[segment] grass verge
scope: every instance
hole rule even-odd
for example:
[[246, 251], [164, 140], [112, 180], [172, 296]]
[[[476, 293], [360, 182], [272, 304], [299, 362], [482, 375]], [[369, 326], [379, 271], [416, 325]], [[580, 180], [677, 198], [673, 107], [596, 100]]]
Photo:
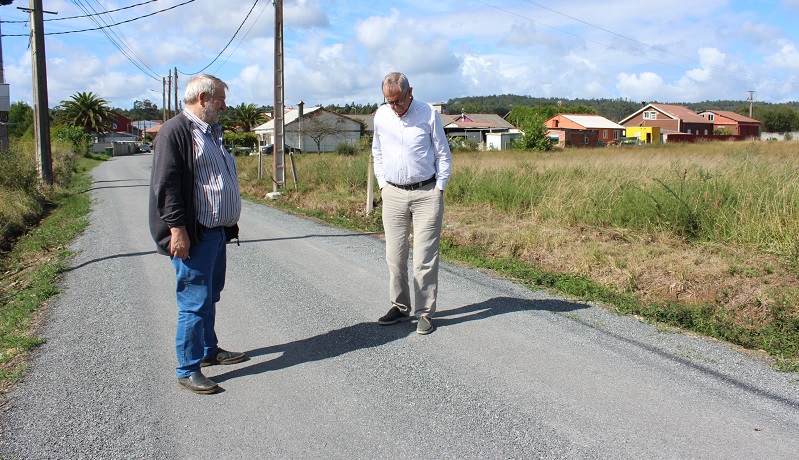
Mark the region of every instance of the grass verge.
[[643, 302], [634, 296], [600, 284], [578, 274], [552, 272], [518, 260], [491, 256], [484, 248], [459, 245], [444, 237], [441, 244], [442, 256], [472, 267], [488, 269], [496, 273], [533, 289], [547, 289], [579, 300], [600, 302], [620, 314], [636, 315], [649, 321], [680, 328], [751, 349], [766, 351], [774, 360], [773, 365], [778, 370], [788, 372], [799, 372], [797, 339], [799, 335], [799, 319], [791, 313], [797, 299], [787, 297], [769, 310], [770, 321], [742, 325], [724, 308], [710, 303], [688, 304], [677, 302]]
[[10, 387], [21, 379], [26, 368], [26, 358], [33, 349], [46, 341], [36, 332], [46, 311], [47, 302], [59, 292], [58, 283], [72, 253], [66, 246], [85, 229], [89, 222], [84, 218], [90, 211], [91, 204], [89, 195], [82, 192], [89, 188], [91, 179], [86, 172], [104, 160], [103, 156], [80, 159], [76, 166], [78, 173], [72, 176], [69, 186], [52, 189], [48, 197], [49, 201], [38, 225], [17, 239], [11, 251], [0, 255], [0, 272], [2, 276], [0, 283], [0, 395], [4, 394]]

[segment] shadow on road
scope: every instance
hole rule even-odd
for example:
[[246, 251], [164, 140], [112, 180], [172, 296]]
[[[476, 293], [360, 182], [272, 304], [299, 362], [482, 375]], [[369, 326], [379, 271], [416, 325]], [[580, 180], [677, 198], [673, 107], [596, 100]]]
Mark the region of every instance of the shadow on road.
[[[359, 350], [377, 347], [408, 336], [415, 333], [415, 325], [410, 322], [389, 326], [383, 326], [371, 322], [355, 324], [312, 337], [284, 344], [255, 349], [245, 352], [251, 358], [272, 354], [281, 354], [276, 358], [230, 371], [213, 377], [213, 381], [220, 382], [235, 378], [288, 368], [300, 364], [328, 359]], [[486, 301], [450, 310], [439, 311], [436, 315], [436, 328], [446, 328], [469, 321], [483, 320], [490, 317], [518, 311], [537, 311], [566, 312], [589, 307], [584, 305], [556, 300], [533, 300], [505, 297], [497, 297]]]
[[95, 259], [90, 260], [74, 266], [68, 268], [63, 271], [68, 272], [76, 270], [91, 264], [103, 261], [120, 258], [136, 257], [154, 254], [158, 253], [154, 250], [150, 251], [147, 251], [131, 253], [119, 254], [112, 255]]
[[382, 232], [361, 232], [359, 233], [329, 234], [311, 234], [286, 237], [281, 237], [258, 239], [241, 239], [239, 243], [242, 245], [256, 243], [273, 242], [277, 241], [306, 239], [315, 238], [342, 237], [354, 237], [365, 236], [382, 235]]
[[87, 189], [81, 191], [81, 193], [87, 193], [95, 190], [111, 188], [121, 188], [144, 187], [149, 187], [149, 178], [145, 179], [126, 179], [122, 180], [96, 181], [91, 182], [93, 185], [98, 184], [114, 183], [123, 182], [136, 182], [147, 181], [147, 184], [127, 185], [114, 185], [94, 186]]

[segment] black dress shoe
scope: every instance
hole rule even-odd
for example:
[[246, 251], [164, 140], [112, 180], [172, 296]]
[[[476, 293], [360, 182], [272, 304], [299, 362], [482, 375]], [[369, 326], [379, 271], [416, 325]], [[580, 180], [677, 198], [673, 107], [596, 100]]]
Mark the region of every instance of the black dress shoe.
[[247, 358], [245, 354], [240, 352], [234, 352], [228, 351], [218, 348], [217, 353], [201, 360], [201, 367], [205, 367], [213, 365], [226, 365], [238, 363], [243, 361]]
[[202, 394], [210, 394], [215, 392], [220, 388], [217, 384], [203, 375], [199, 370], [190, 376], [185, 378], [179, 378], [178, 381], [179, 385], [195, 393]]

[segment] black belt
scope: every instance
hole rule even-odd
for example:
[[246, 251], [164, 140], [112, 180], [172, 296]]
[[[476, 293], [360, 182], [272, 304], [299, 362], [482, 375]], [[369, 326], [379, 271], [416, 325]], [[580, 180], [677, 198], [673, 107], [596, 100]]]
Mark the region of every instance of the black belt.
[[416, 183], [409, 184], [405, 185], [395, 184], [387, 181], [388, 184], [394, 187], [410, 191], [418, 189], [431, 183], [435, 182], [435, 176], [434, 176], [426, 180]]

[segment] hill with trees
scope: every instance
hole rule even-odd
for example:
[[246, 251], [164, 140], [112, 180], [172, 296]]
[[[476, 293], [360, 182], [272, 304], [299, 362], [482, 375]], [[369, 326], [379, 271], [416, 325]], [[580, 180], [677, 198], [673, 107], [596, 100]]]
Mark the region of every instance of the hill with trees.
[[[595, 113], [615, 122], [622, 120], [641, 108], [643, 104], [659, 102], [683, 106], [695, 111], [707, 110], [711, 109], [731, 111], [748, 116], [749, 112], [749, 102], [737, 100], [724, 100], [693, 102], [635, 101], [621, 98], [613, 99], [585, 99], [541, 98], [508, 94], [500, 95], [465, 97], [450, 99], [447, 103], [450, 113], [457, 113], [462, 111], [468, 113], [492, 113], [505, 117], [516, 107], [528, 107], [541, 108], [542, 114], [551, 112], [550, 108], [561, 109], [565, 113], [574, 113], [570, 108], [585, 107], [592, 109]], [[767, 118], [767, 114], [778, 109], [783, 112], [787, 107], [795, 112], [799, 110], [799, 101], [778, 104], [759, 102], [753, 104], [753, 118], [765, 122]]]

